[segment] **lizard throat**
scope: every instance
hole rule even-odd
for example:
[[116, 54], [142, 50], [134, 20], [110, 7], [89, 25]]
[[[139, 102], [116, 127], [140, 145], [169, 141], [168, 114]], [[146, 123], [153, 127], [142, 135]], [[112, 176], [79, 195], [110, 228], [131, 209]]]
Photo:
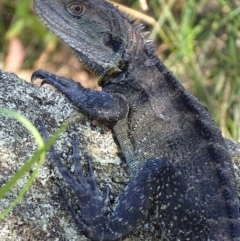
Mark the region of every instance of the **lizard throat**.
[[102, 63], [100, 64], [95, 61], [87, 56], [83, 53], [75, 50], [73, 49], [74, 52], [79, 60], [89, 72], [97, 76], [99, 86], [102, 86], [106, 80], [110, 77], [115, 76], [123, 72], [122, 71], [122, 70], [125, 66], [124, 62], [123, 62], [121, 57], [120, 59], [118, 54], [110, 63]]

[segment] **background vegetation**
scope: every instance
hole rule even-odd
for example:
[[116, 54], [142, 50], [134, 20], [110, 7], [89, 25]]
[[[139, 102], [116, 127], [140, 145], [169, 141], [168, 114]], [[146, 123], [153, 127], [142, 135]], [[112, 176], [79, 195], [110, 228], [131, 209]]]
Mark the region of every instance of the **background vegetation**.
[[[146, 29], [150, 31], [150, 38], [155, 41], [157, 53], [166, 66], [171, 69], [184, 85], [188, 89], [200, 99], [208, 108], [222, 130], [225, 137], [240, 141], [240, 0], [234, 0], [150, 0], [146, 1], [142, 0], [115, 1], [129, 8], [119, 7], [132, 14], [146, 25]], [[0, 67], [15, 72], [25, 79], [30, 79], [30, 75], [36, 68], [43, 68], [58, 74], [69, 76], [75, 79], [80, 79], [84, 84], [96, 88], [96, 84], [80, 65], [77, 60], [65, 46], [38, 21], [32, 9], [32, 0], [0, 0]]]

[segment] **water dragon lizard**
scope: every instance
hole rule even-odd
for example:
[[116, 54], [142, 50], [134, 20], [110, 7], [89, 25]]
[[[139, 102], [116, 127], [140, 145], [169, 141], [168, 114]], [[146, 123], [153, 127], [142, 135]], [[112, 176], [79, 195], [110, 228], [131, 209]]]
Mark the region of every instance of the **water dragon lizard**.
[[188, 93], [185, 89], [154, 53], [154, 49], [145, 38], [146, 33], [142, 31], [142, 25], [137, 25], [109, 2], [102, 0], [34, 0], [34, 9], [43, 23], [66, 43], [90, 72], [96, 75], [103, 91], [94, 91], [86, 88], [70, 79], [64, 78], [42, 70], [35, 71], [32, 77], [33, 81], [38, 78], [42, 79], [42, 84], [47, 83], [54, 86], [79, 108], [83, 112], [91, 118], [99, 120], [111, 127], [132, 174], [131, 180], [118, 200], [116, 207], [113, 211], [109, 211], [108, 204], [109, 187], [106, 187], [104, 197], [100, 194], [91, 167], [89, 171], [90, 181], [86, 181], [78, 161], [77, 137], [74, 141], [75, 171], [79, 179], [75, 179], [64, 165], [57, 154], [53, 152], [53, 159], [62, 175], [76, 193], [81, 210], [81, 215], [76, 214], [70, 203], [65, 200], [66, 204], [79, 228], [86, 236], [93, 240], [121, 240], [126, 237], [149, 216], [149, 210], [153, 209], [163, 237], [167, 240], [196, 240], [235, 241], [240, 240], [239, 211], [239, 204], [237, 200], [236, 188], [232, 166], [225, 142], [219, 130], [208, 111], [194, 96]]

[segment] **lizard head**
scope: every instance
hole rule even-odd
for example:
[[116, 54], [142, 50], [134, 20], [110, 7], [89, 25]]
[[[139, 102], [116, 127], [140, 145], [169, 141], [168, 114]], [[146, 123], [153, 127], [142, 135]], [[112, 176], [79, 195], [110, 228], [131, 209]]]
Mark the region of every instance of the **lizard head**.
[[131, 21], [115, 7], [110, 3], [103, 0], [34, 0], [34, 8], [38, 16], [48, 28], [52, 31], [67, 44], [70, 46], [80, 60], [90, 72], [95, 74], [98, 76], [100, 85], [110, 76], [120, 73], [128, 61], [128, 46], [132, 41], [132, 37], [128, 30], [131, 26]]

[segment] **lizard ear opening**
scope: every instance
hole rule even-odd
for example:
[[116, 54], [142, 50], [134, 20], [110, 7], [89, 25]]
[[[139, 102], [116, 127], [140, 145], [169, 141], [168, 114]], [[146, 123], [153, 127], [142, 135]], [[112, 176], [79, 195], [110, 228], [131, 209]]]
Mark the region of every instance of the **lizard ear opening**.
[[103, 42], [104, 45], [110, 48], [115, 52], [118, 52], [122, 43], [121, 39], [118, 37], [113, 36], [111, 33], [107, 32], [105, 33], [104, 33], [102, 42]]

